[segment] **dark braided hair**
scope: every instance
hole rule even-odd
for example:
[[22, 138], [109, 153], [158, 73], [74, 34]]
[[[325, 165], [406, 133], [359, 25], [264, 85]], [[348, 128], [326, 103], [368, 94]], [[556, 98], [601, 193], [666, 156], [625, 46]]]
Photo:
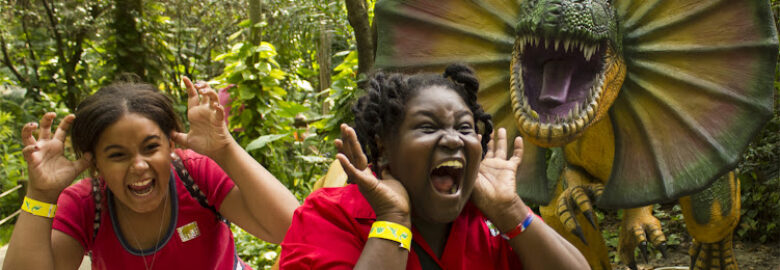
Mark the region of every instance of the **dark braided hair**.
[[[405, 117], [404, 113], [407, 102], [421, 90], [433, 86], [441, 86], [454, 91], [460, 96], [469, 108], [475, 118], [475, 131], [482, 136], [483, 158], [487, 150], [487, 144], [493, 129], [491, 118], [477, 102], [477, 95], [479, 88], [479, 83], [473, 70], [467, 66], [460, 64], [447, 65], [444, 74], [421, 74], [407, 75], [396, 73], [386, 74], [380, 71], [371, 77], [368, 85], [367, 94], [361, 97], [352, 109], [355, 116], [355, 130], [359, 141], [370, 163], [376, 164], [380, 154], [376, 140], [383, 137], [396, 135], [398, 127]], [[380, 166], [373, 166], [374, 170], [378, 172]], [[478, 123], [483, 125], [482, 131]]]

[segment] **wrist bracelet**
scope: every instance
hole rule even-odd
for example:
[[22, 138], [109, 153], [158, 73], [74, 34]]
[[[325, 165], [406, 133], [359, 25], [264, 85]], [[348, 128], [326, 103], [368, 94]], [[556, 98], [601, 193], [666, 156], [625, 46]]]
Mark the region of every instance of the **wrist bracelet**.
[[513, 229], [506, 233], [502, 234], [501, 233], [501, 237], [507, 240], [510, 240], [515, 237], [519, 235], [526, 230], [533, 220], [535, 215], [530, 207], [529, 206], [527, 216]]
[[24, 200], [22, 204], [21, 209], [27, 212], [36, 216], [51, 218], [55, 217], [55, 212], [57, 208], [57, 204], [51, 204], [39, 201], [25, 196]]
[[372, 225], [368, 238], [380, 238], [389, 240], [394, 241], [400, 243], [400, 247], [410, 250], [412, 238], [412, 234], [410, 230], [406, 227], [402, 225], [396, 223], [384, 221], [375, 221]]

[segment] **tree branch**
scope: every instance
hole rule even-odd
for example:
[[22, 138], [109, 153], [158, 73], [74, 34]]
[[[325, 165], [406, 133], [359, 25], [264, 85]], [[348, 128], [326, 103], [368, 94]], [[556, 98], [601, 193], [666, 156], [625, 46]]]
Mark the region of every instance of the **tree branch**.
[[59, 56], [62, 61], [67, 61], [64, 51], [64, 45], [62, 41], [62, 38], [57, 28], [58, 24], [57, 20], [54, 16], [54, 12], [53, 7], [51, 7], [47, 0], [41, 0], [44, 7], [46, 11], [49, 22], [50, 22], [49, 27], [55, 39], [57, 46], [57, 52]]
[[372, 30], [369, 22], [365, 0], [345, 0], [346, 5], [348, 12], [348, 20], [354, 31], [357, 46], [358, 58], [358, 74], [366, 74], [373, 68], [374, 62], [374, 39]]
[[1, 48], [4, 59], [3, 57], [3, 62], [11, 71], [17, 78], [23, 86], [24, 85], [28, 85], [28, 81], [18, 72], [11, 62], [6, 46], [6, 43], [3, 35], [1, 33], [0, 35], [0, 50]]

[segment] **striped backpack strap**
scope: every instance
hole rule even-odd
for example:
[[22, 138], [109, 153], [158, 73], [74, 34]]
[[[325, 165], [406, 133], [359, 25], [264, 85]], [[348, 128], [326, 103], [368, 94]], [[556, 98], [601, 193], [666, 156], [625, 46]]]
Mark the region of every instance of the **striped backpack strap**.
[[184, 184], [191, 197], [195, 198], [201, 206], [208, 209], [215, 214], [218, 219], [223, 222], [230, 224], [216, 209], [213, 205], [209, 204], [206, 196], [198, 186], [195, 182], [192, 177], [188, 172], [181, 158], [174, 152], [173, 155], [173, 164], [177, 174]]
[[93, 219], [93, 242], [96, 237], [100, 226], [100, 222], [102, 210], [102, 196], [99, 179], [97, 177], [93, 177], [91, 180], [92, 191], [92, 195], [95, 206], [95, 215]]

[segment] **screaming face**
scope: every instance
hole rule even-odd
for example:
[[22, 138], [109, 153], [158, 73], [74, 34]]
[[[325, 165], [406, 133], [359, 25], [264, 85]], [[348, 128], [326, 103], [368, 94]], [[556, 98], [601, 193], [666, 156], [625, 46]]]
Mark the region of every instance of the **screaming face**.
[[482, 147], [475, 130], [475, 121], [472, 113], [464, 101], [454, 90], [440, 86], [433, 86], [421, 89], [407, 101], [403, 121], [399, 124], [396, 135], [384, 140], [385, 147], [382, 153], [387, 159], [390, 173], [403, 184], [409, 195], [411, 202], [412, 218], [426, 222], [439, 224], [452, 222], [459, 214], [471, 196], [482, 155]]

